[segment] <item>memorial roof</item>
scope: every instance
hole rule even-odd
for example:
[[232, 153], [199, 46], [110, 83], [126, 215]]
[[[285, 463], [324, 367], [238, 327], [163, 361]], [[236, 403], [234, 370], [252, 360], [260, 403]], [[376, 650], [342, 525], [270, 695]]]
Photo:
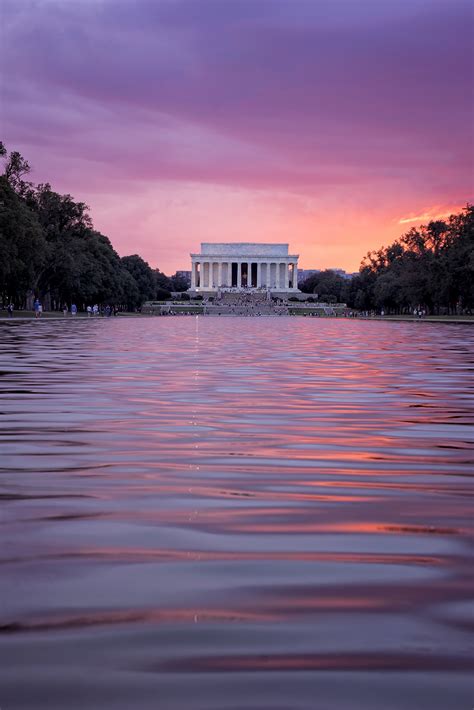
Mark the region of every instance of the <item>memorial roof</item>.
[[205, 242], [201, 244], [201, 255], [214, 256], [233, 256], [237, 257], [256, 256], [268, 256], [283, 257], [288, 256], [288, 243], [272, 243], [238, 242], [229, 243]]

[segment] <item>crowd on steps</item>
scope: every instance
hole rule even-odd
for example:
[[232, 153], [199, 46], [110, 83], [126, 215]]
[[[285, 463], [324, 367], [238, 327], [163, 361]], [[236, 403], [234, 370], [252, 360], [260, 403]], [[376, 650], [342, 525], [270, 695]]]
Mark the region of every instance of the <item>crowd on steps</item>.
[[210, 315], [235, 315], [248, 316], [271, 315], [288, 315], [288, 305], [279, 299], [274, 300], [268, 297], [266, 292], [254, 292], [249, 293], [241, 292], [237, 293], [233, 292], [225, 292], [213, 300], [208, 299], [204, 299], [203, 303], [205, 312]]

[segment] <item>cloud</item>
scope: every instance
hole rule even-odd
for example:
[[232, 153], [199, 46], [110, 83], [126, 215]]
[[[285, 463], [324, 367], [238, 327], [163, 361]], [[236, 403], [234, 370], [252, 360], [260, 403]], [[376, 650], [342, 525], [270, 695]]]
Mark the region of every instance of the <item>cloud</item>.
[[400, 224], [415, 223], [419, 224], [446, 218], [453, 214], [460, 212], [465, 205], [455, 205], [450, 207], [444, 207], [436, 206], [426, 210], [423, 213], [400, 218], [398, 222]]
[[[470, 5], [462, 0], [414, 0], [410, 3], [342, 0], [299, 0], [298, 4], [277, 0], [136, 0], [80, 0], [3, 0], [2, 86], [4, 139], [10, 147], [20, 149], [36, 167], [35, 179], [51, 181], [57, 188], [80, 195], [86, 190], [97, 206], [104, 195], [132, 201], [171, 184], [178, 186], [201, 185], [201, 195], [241, 190], [266, 204], [265, 222], [278, 219], [282, 192], [287, 194], [295, 212], [293, 223], [302, 224], [308, 245], [312, 230], [302, 206], [316, 200], [319, 206], [312, 219], [324, 219], [341, 241], [341, 259], [348, 240], [366, 242], [361, 231], [367, 210], [385, 213], [385, 226], [398, 221], [397, 214], [415, 215], [419, 204], [461, 204], [469, 198], [472, 134], [472, 73], [470, 69]], [[339, 233], [338, 210], [359, 220], [345, 237]], [[230, 201], [227, 214], [218, 209], [221, 230], [234, 219]], [[169, 222], [186, 229], [179, 215], [170, 210]], [[141, 200], [142, 210], [151, 215], [153, 206]], [[117, 229], [108, 217], [107, 226]]]

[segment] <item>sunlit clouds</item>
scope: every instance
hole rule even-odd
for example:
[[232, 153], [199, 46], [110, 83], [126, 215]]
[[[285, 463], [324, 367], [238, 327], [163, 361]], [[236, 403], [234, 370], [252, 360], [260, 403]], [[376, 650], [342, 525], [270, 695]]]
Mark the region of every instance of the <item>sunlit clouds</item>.
[[463, 0], [418, 0], [409, 4], [321, 0], [317, 2], [184, 0], [104, 2], [4, 0], [3, 9], [2, 136], [10, 149], [19, 149], [34, 166], [33, 178], [89, 203], [96, 227], [108, 235], [121, 255], [136, 252], [168, 273], [188, 266], [188, 253], [204, 241], [289, 241], [304, 267], [338, 267], [355, 270], [365, 252], [397, 237], [405, 226], [456, 210], [472, 198], [472, 80], [470, 60], [471, 5]]
[[448, 208], [437, 206], [427, 210], [419, 214], [404, 217], [399, 220], [399, 224], [409, 224], [411, 223], [416, 224], [425, 223], [434, 220], [439, 220], [448, 218], [452, 214], [460, 212], [465, 205], [453, 205]]

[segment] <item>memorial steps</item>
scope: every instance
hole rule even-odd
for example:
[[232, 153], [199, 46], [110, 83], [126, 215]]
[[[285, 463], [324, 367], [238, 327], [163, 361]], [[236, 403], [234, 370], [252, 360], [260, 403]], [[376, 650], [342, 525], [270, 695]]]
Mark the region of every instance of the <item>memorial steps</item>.
[[206, 315], [233, 315], [248, 316], [271, 315], [288, 315], [288, 304], [276, 302], [267, 296], [267, 292], [260, 292], [256, 291], [244, 292], [223, 292], [213, 301], [204, 302], [204, 310]]
[[232, 316], [283, 316], [294, 315], [316, 317], [335, 317], [348, 315], [346, 304], [309, 303], [303, 298], [296, 300], [284, 296], [276, 297], [266, 291], [256, 290], [246, 291], [221, 291], [214, 295], [209, 294], [199, 301], [177, 301], [147, 302], [143, 304], [142, 315], [187, 315]]

